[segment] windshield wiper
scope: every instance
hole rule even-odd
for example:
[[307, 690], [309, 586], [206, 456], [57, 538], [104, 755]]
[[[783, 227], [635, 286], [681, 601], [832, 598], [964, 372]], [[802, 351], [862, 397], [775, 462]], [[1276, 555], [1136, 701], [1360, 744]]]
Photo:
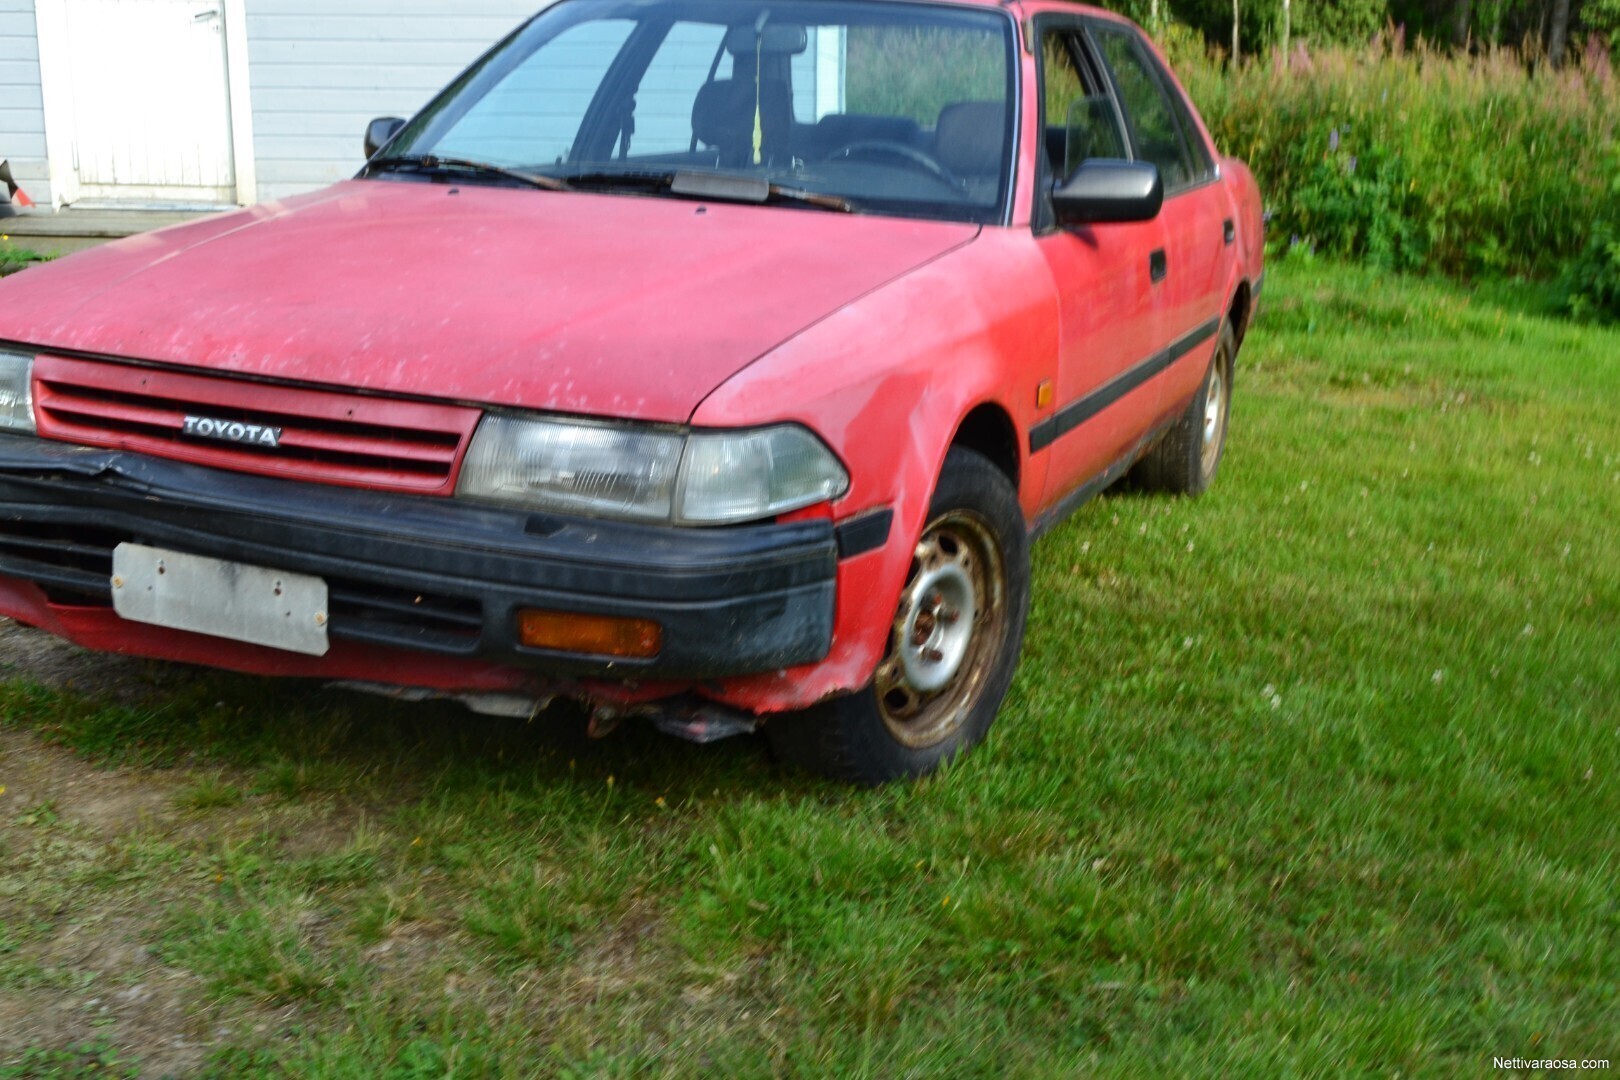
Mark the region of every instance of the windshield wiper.
[[786, 187], [773, 183], [769, 185], [768, 202], [791, 202], [840, 213], [857, 213], [857, 206], [849, 199], [839, 196]]
[[549, 190], [608, 190], [621, 189], [705, 199], [758, 204], [793, 203], [841, 213], [854, 213], [857, 206], [843, 197], [784, 186], [762, 178], [696, 171], [612, 169], [582, 171], [557, 177], [528, 173], [474, 161], [425, 155], [418, 157], [385, 157], [369, 162], [367, 168], [412, 168], [436, 171], [466, 170], [515, 179]]
[[571, 191], [571, 185], [564, 180], [473, 160], [425, 154], [410, 156], [389, 156], [372, 159], [365, 165], [365, 173], [369, 175], [374, 171], [410, 170], [444, 174], [460, 173], [513, 180], [535, 188], [553, 191]]
[[626, 170], [591, 170], [565, 175], [564, 180], [572, 189], [596, 189], [629, 188], [638, 190], [657, 191], [668, 189], [678, 174], [673, 171]]
[[775, 202], [790, 202], [842, 213], [855, 213], [855, 205], [844, 197], [787, 187], [762, 178], [703, 172], [678, 172], [671, 177], [670, 190], [675, 194], [691, 197], [760, 204]]

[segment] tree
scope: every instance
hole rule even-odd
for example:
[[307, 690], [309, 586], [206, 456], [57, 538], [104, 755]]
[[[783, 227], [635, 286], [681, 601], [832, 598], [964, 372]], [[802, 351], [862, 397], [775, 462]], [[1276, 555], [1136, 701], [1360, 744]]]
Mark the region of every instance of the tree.
[[1548, 37], [1548, 55], [1552, 66], [1556, 68], [1562, 65], [1567, 44], [1570, 13], [1570, 0], [1554, 0]]
[[1461, 48], [1467, 44], [1468, 39], [1471, 9], [1471, 0], [1455, 0], [1452, 12], [1451, 39], [1454, 46]]

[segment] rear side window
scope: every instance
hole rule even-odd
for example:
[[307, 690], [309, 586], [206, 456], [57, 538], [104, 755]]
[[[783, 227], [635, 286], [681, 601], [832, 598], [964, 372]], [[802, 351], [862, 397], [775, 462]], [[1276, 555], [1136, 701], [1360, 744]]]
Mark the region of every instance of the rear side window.
[[1194, 120], [1186, 100], [1170, 81], [1162, 66], [1156, 59], [1149, 55], [1147, 59], [1157, 73], [1183, 134], [1190, 153], [1195, 183], [1215, 176], [1214, 162]]
[[1155, 164], [1159, 169], [1167, 195], [1207, 179], [1213, 168], [1201, 144], [1194, 153], [1193, 142], [1180, 120], [1187, 112], [1158, 74], [1157, 67], [1141, 43], [1137, 34], [1128, 28], [1111, 24], [1093, 24], [1092, 35], [1114, 80], [1126, 116], [1137, 158]]

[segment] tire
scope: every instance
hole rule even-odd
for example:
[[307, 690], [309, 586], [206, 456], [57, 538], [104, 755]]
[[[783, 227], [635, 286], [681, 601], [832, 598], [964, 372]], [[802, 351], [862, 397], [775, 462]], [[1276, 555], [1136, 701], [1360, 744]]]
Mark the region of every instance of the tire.
[[1236, 341], [1230, 323], [1223, 321], [1218, 335], [1216, 350], [1205, 379], [1186, 410], [1166, 435], [1131, 471], [1129, 478], [1135, 486], [1149, 490], [1196, 497], [1208, 490], [1217, 475], [1224, 452], [1229, 416]]
[[1001, 471], [975, 451], [953, 447], [947, 456], [894, 621], [887, 652], [868, 686], [800, 713], [773, 718], [763, 726], [774, 752], [781, 762], [846, 782], [873, 786], [899, 779], [924, 776], [984, 738], [1004, 698], [1017, 665], [1027, 618], [1029, 593], [1029, 539], [1014, 487]]

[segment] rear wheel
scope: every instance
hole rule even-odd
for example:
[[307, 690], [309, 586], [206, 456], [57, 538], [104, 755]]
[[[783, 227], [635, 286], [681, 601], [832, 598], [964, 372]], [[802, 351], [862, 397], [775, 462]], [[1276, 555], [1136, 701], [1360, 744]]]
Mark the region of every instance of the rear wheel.
[[1129, 478], [1142, 488], [1196, 497], [1207, 490], [1215, 478], [1223, 456], [1228, 424], [1234, 359], [1236, 349], [1235, 336], [1229, 323], [1223, 322], [1218, 337], [1216, 351], [1203, 384], [1175, 425], [1155, 447], [1132, 470]]
[[948, 454], [891, 628], [888, 649], [868, 687], [798, 714], [775, 718], [764, 727], [776, 753], [785, 762], [849, 782], [871, 784], [924, 775], [983, 738], [1000, 706], [1015, 670], [1027, 616], [1029, 564], [1027, 531], [1013, 486], [1000, 470], [974, 451], [954, 449]]

